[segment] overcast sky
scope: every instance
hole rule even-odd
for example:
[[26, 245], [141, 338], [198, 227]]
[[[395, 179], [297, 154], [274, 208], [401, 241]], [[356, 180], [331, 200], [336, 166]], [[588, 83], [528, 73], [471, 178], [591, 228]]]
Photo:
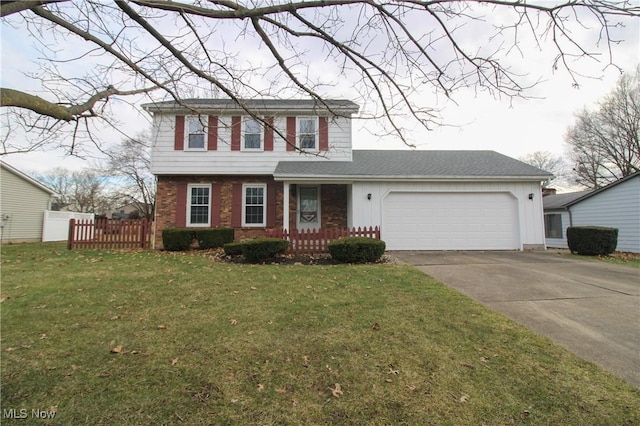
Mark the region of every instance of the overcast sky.
[[[535, 151], [550, 151], [559, 155], [564, 155], [563, 134], [574, 121], [574, 114], [584, 108], [594, 108], [597, 102], [613, 88], [620, 75], [618, 68], [608, 65], [608, 58], [600, 56], [600, 61], [584, 59], [574, 65], [581, 73], [594, 78], [579, 78], [580, 87], [574, 87], [568, 74], [563, 69], [553, 71], [554, 52], [524, 49], [510, 56], [508, 65], [533, 79], [542, 79], [537, 85], [527, 92], [529, 99], [497, 99], [485, 93], [476, 94], [474, 89], [460, 89], [451, 102], [438, 98], [437, 106], [442, 109], [441, 120], [448, 125], [428, 132], [417, 125], [411, 135], [411, 141], [419, 149], [465, 149], [493, 150], [516, 158]], [[10, 87], [27, 87], [22, 71], [29, 71], [29, 62], [36, 53], [24, 26], [16, 25], [12, 28], [2, 25], [1, 67], [0, 84]], [[62, 166], [74, 169], [91, 166], [90, 162], [67, 156], [61, 150], [5, 156], [1, 159], [26, 172], [42, 172], [53, 167]], [[622, 33], [625, 42], [613, 46], [613, 61], [625, 71], [633, 72], [640, 61], [640, 27], [637, 19], [629, 23]], [[376, 129], [372, 122], [356, 120], [354, 126], [354, 149], [409, 149], [396, 137], [379, 138], [366, 129]], [[148, 126], [148, 117], [123, 103], [116, 107], [121, 127], [126, 133], [133, 135]], [[350, 98], [349, 82], [343, 82], [344, 86], [336, 86], [331, 92], [332, 97]], [[103, 135], [106, 140], [120, 140], [123, 136], [112, 131], [112, 135]], [[73, 49], [73, 43], [84, 43], [80, 40], [69, 40], [65, 47]], [[425, 97], [431, 96], [430, 88], [425, 87]], [[313, 67], [316, 71], [327, 68]]]

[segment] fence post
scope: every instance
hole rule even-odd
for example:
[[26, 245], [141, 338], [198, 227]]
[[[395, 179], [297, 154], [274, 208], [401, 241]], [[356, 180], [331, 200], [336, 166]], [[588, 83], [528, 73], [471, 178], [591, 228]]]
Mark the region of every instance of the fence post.
[[147, 236], [146, 230], [147, 226], [147, 222], [146, 218], [143, 218], [142, 222], [140, 224], [140, 247], [144, 249], [146, 245], [146, 234]]
[[68, 245], [67, 243], [67, 245], [69, 250], [72, 250], [73, 247], [74, 237], [75, 219], [71, 218], [69, 222]]

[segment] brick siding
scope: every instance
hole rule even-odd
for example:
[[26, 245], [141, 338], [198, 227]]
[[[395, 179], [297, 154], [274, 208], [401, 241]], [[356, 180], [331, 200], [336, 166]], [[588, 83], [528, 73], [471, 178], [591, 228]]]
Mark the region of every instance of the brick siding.
[[[156, 206], [156, 217], [154, 242], [156, 248], [162, 248], [162, 230], [176, 226], [176, 207], [177, 187], [179, 182], [190, 184], [221, 184], [220, 199], [220, 227], [231, 227], [232, 219], [232, 188], [234, 184], [257, 183], [275, 184], [276, 200], [276, 215], [275, 228], [282, 228], [283, 222], [283, 182], [275, 182], [271, 176], [158, 176]], [[321, 219], [323, 228], [330, 227], [334, 228], [347, 226], [347, 185], [321, 185]], [[235, 233], [236, 240], [264, 237], [266, 228], [236, 228]], [[296, 192], [290, 191], [290, 220], [289, 229], [296, 229]]]

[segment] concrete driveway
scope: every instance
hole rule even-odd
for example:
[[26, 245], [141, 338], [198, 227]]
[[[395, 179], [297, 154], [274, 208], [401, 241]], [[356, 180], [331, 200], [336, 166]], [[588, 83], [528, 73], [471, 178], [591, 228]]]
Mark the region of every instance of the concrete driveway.
[[561, 256], [556, 249], [537, 252], [392, 252], [396, 257], [468, 296], [545, 336], [580, 356], [623, 378], [636, 387], [640, 387], [640, 271], [635, 268], [592, 261], [574, 260]]

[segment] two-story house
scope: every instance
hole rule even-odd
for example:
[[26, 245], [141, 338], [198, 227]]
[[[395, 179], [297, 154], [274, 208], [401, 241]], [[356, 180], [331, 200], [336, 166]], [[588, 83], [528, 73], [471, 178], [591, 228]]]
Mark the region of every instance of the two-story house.
[[429, 249], [509, 249], [544, 248], [541, 182], [550, 177], [548, 173], [492, 151], [418, 151], [352, 150], [352, 116], [358, 112], [359, 106], [348, 100], [332, 100], [322, 104], [309, 100], [245, 100], [242, 106], [228, 99], [191, 99], [179, 104], [171, 101], [143, 105], [153, 116], [152, 172], [158, 177], [155, 247], [161, 246], [161, 231], [168, 227], [234, 227], [237, 239], [263, 236], [269, 228], [306, 229], [380, 226], [382, 238], [390, 250]]

